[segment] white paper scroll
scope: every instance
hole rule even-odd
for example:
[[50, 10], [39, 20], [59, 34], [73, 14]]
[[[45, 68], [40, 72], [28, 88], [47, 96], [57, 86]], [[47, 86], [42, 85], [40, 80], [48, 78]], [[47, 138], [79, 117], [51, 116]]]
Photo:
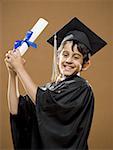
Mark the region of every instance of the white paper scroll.
[[[42, 18], [41, 17], [33, 27], [31, 30], [33, 33], [29, 40], [29, 41], [34, 42], [36, 38], [37, 38], [47, 25], [49, 23], [44, 19]], [[27, 51], [28, 47], [28, 46], [25, 42], [19, 47], [18, 48], [21, 54], [21, 56]]]

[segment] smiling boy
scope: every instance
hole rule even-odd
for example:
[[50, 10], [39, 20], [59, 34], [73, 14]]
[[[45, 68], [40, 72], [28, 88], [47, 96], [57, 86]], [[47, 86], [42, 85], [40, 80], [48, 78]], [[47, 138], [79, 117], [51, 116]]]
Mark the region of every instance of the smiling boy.
[[[10, 112], [11, 126], [13, 141], [15, 149], [29, 149], [60, 150], [88, 150], [88, 145], [87, 141], [92, 122], [94, 107], [94, 97], [92, 89], [87, 81], [78, 75], [82, 70], [86, 70], [90, 64], [90, 57], [94, 54], [104, 46], [106, 45], [106, 42], [99, 37], [88, 28], [76, 18], [74, 18], [60, 30], [56, 33], [57, 39], [54, 39], [54, 35], [47, 41], [56, 48], [54, 52], [56, 58], [54, 62], [54, 66], [58, 66], [54, 69], [52, 81], [44, 86], [38, 87], [36, 85], [32, 80], [24, 68], [23, 61], [18, 50], [14, 52], [10, 51], [6, 55], [6, 59], [5, 59], [9, 74], [8, 97], [9, 108]], [[19, 87], [16, 87], [16, 77], [18, 76], [23, 85], [27, 95], [23, 96], [17, 96], [16, 91]]]

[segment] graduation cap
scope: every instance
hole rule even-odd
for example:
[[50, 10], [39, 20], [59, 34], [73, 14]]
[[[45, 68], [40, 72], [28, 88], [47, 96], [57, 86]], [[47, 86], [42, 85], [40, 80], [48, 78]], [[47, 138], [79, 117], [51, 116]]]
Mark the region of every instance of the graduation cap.
[[[78, 19], [75, 16], [73, 19], [58, 31], [51, 37], [47, 40], [47, 42], [58, 49], [64, 39], [65, 40], [67, 37], [67, 40], [75, 40], [81, 43], [82, 43], [89, 49], [90, 53], [91, 56], [97, 52], [107, 44], [104, 40], [97, 35], [90, 29], [85, 25]], [[54, 40], [55, 38], [54, 37], [56, 33], [56, 46], [55, 44], [55, 40]]]

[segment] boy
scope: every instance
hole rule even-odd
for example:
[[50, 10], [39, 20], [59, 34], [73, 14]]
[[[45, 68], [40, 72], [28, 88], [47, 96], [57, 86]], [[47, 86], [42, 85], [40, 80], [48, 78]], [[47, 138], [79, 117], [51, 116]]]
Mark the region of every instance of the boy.
[[[15, 149], [53, 149], [62, 150], [66, 149], [75, 150], [84, 150], [88, 149], [87, 141], [92, 121], [94, 106], [94, 96], [91, 88], [87, 81], [78, 75], [82, 70], [86, 70], [90, 64], [90, 57], [97, 52], [101, 48], [106, 45], [106, 42], [104, 41], [94, 33], [81, 22], [76, 18], [74, 18], [53, 36], [47, 41], [54, 46], [54, 61], [52, 81], [44, 86], [36, 88], [38, 87], [32, 80], [26, 71], [24, 67], [24, 62], [20, 55], [18, 50], [14, 51], [16, 52], [10, 51], [6, 54], [6, 59], [5, 59], [9, 74], [8, 95], [8, 101], [10, 113], [12, 134]], [[26, 96], [19, 96], [18, 91], [17, 83], [16, 78], [18, 77], [22, 83], [27, 94]]]

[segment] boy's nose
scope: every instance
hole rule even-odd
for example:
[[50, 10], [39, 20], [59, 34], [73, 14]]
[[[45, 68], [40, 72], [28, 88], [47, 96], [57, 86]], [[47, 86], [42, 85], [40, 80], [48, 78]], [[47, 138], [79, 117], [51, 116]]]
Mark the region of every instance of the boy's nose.
[[66, 60], [67, 63], [72, 63], [72, 58], [70, 57], [69, 56]]

